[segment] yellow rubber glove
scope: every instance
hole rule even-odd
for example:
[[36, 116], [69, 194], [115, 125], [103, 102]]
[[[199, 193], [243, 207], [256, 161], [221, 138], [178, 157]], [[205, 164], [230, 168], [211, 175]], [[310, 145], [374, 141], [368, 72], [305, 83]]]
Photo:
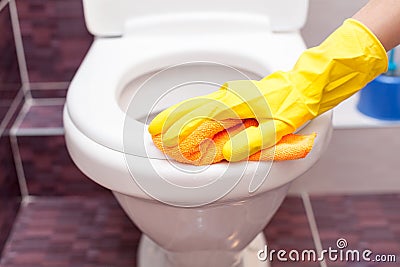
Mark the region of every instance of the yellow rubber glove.
[[353, 19], [348, 19], [319, 46], [306, 50], [299, 58], [293, 69], [287, 72], [278, 71], [258, 81], [234, 81], [225, 83], [221, 89], [211, 94], [186, 100], [173, 106], [162, 112], [152, 121], [149, 127], [149, 132], [153, 135], [162, 133], [163, 144], [170, 147], [175, 146], [198, 127], [205, 120], [216, 120], [221, 122], [229, 118], [256, 118], [259, 123], [259, 127], [249, 127], [233, 137], [224, 145], [223, 152], [225, 158], [230, 161], [239, 161], [260, 150], [274, 145], [285, 135], [293, 132], [305, 123], [335, 106], [361, 89], [369, 82], [387, 69], [387, 58], [385, 49], [371, 31], [359, 22]]

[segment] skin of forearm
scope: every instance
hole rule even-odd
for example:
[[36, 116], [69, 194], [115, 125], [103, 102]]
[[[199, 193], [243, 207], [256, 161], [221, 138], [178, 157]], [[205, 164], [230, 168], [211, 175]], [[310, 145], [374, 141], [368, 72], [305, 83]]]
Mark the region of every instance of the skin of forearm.
[[387, 51], [391, 49], [400, 44], [400, 0], [371, 0], [360, 10], [352, 17], [359, 21], [371, 30], [380, 41]]

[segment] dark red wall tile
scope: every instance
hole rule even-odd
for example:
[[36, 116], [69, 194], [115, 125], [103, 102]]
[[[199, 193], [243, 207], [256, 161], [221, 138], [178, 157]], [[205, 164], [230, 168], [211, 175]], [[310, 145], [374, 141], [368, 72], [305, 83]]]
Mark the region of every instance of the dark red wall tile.
[[65, 89], [31, 89], [31, 94], [33, 98], [65, 98], [67, 93], [67, 88]]
[[[0, 253], [10, 232], [19, 207], [20, 199], [20, 193], [18, 180], [13, 158], [8, 131], [10, 126], [14, 121], [15, 117], [12, 113], [12, 117], [5, 129], [0, 129]], [[7, 4], [0, 12], [0, 124], [2, 123], [21, 87], [20, 75], [12, 27], [9, 7]]]
[[55, 104], [53, 105], [32, 105], [27, 112], [24, 117], [24, 118], [19, 126], [19, 129], [27, 129], [48, 128], [62, 128], [63, 126], [62, 120], [63, 108], [64, 106], [61, 104]]
[[18, 211], [20, 200], [21, 200], [19, 187], [18, 180], [14, 163], [11, 149], [9, 136], [5, 135], [0, 137], [0, 253], [7, 239]]
[[63, 136], [18, 136], [18, 144], [23, 167], [27, 183], [29, 194], [37, 196], [97, 196], [110, 195], [109, 190], [105, 189], [88, 178], [75, 166], [70, 157], [66, 148], [65, 141]]
[[84, 21], [82, 2], [81, 0], [54, 0], [50, 1], [44, 0], [17, 0], [17, 5], [29, 76], [31, 82], [49, 82], [70, 81], [79, 66], [87, 51], [93, 39], [87, 30]]
[[4, 119], [5, 111], [7, 110], [17, 94], [22, 85], [21, 81], [15, 44], [12, 27], [9, 6], [7, 5], [0, 13], [0, 82], [0, 121]]

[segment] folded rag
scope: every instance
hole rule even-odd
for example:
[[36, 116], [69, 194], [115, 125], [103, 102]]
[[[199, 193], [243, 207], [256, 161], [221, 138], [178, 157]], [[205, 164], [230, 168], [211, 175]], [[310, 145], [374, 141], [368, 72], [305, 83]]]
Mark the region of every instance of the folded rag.
[[[194, 165], [207, 165], [225, 160], [222, 151], [224, 144], [228, 141], [230, 137], [236, 134], [245, 128], [252, 126], [258, 126], [258, 122], [254, 119], [236, 120], [230, 119], [220, 123], [216, 121], [207, 121], [203, 123], [193, 132], [183, 140], [180, 140], [180, 145], [173, 147], [164, 147], [162, 141], [162, 134], [151, 136], [156, 147], [164, 153], [177, 161]], [[285, 136], [273, 147], [262, 150], [250, 156], [247, 160], [256, 161], [272, 161], [293, 160], [306, 157], [312, 148], [316, 134], [315, 133], [308, 135], [289, 134]]]

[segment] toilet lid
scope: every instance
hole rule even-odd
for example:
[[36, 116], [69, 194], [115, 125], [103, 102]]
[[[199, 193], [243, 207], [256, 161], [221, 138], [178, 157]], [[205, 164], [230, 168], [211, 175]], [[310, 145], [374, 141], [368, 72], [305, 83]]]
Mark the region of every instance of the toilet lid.
[[185, 23], [175, 23], [173, 27], [181, 29], [186, 28], [192, 30], [199, 25], [203, 25], [203, 29], [209, 31], [216, 27], [220, 27], [223, 32], [232, 29], [232, 25], [227, 22], [229, 17], [239, 20], [244, 17], [258, 18], [267, 22], [271, 31], [290, 31], [299, 30], [304, 24], [306, 19], [308, 6], [308, 0], [222, 0], [215, 1], [213, 0], [189, 0], [171, 0], [167, 1], [153, 0], [140, 1], [128, 0], [83, 0], [85, 19], [88, 30], [93, 34], [97, 36], [118, 36], [126, 34], [131, 26], [136, 27], [140, 25], [149, 30], [155, 21], [159, 21], [154, 28], [167, 27], [169, 23], [180, 20]]

